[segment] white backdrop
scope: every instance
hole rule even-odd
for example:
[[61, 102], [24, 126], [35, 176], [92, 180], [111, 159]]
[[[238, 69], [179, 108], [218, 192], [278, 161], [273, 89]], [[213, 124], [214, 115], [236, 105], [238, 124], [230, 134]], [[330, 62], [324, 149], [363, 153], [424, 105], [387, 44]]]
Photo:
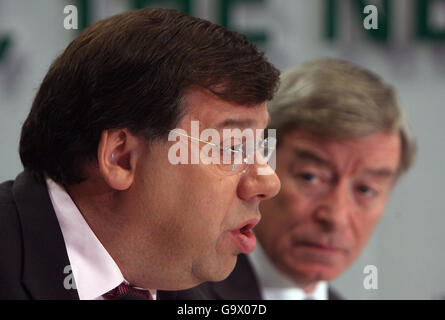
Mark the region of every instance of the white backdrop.
[[[369, 244], [361, 256], [351, 268], [334, 282], [334, 286], [347, 298], [358, 299], [434, 299], [445, 298], [445, 252], [443, 248], [445, 244], [445, 193], [442, 188], [445, 175], [445, 150], [444, 145], [445, 129], [442, 123], [445, 118], [445, 52], [443, 44], [422, 42], [414, 38], [411, 32], [413, 24], [411, 0], [393, 0], [395, 14], [390, 18], [395, 24], [389, 45], [378, 45], [364, 36], [360, 20], [350, 17], [348, 8], [342, 0], [339, 38], [332, 43], [323, 36], [325, 0], [266, 0], [261, 4], [238, 4], [233, 11], [234, 22], [241, 30], [256, 28], [267, 30], [270, 38], [264, 48], [270, 60], [282, 70], [293, 65], [322, 56], [340, 57], [360, 64], [376, 72], [396, 87], [419, 145], [419, 152], [415, 168], [400, 182], [389, 203], [387, 209]], [[13, 34], [13, 47], [0, 67], [0, 181], [13, 178], [22, 170], [18, 154], [18, 143], [21, 126], [28, 112], [37, 88], [51, 62], [64, 48], [74, 36], [75, 32], [63, 29], [63, 6], [76, 2], [52, 0], [26, 1], [0, 0], [0, 35], [7, 33]], [[102, 17], [125, 10], [128, 0], [93, 0], [94, 17]], [[364, 276], [363, 269], [368, 263], [378, 267], [378, 290], [365, 290], [363, 284]], [[215, 20], [215, 0], [195, 0], [196, 15]], [[445, 6], [438, 6], [434, 16], [438, 24], [445, 25]]]

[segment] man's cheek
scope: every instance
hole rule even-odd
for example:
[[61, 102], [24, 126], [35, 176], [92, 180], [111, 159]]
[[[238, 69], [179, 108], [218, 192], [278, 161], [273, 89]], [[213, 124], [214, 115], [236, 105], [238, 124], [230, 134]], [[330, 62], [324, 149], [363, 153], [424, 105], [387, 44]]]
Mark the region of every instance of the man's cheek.
[[292, 187], [284, 187], [286, 188], [282, 188], [280, 192], [275, 199], [276, 203], [283, 208], [292, 209], [296, 208], [302, 201], [303, 200], [301, 195], [296, 188]]
[[364, 246], [368, 240], [371, 236], [377, 223], [381, 216], [381, 213], [377, 212], [367, 212], [363, 214], [362, 215], [362, 219], [355, 223], [355, 229], [354, 232], [359, 240], [358, 239], [359, 245]]

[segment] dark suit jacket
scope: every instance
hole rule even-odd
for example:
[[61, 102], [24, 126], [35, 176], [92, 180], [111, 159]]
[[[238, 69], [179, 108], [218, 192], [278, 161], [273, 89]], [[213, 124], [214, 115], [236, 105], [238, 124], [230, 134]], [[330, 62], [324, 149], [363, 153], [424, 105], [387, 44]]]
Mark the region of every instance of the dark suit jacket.
[[[198, 296], [198, 299], [221, 300], [263, 300], [259, 284], [252, 266], [246, 255], [240, 254], [238, 257], [237, 263], [234, 270], [224, 281], [218, 282], [208, 282], [191, 289], [178, 292], [175, 298], [179, 300], [184, 299], [188, 299], [195, 300]], [[328, 300], [340, 300], [343, 298], [330, 287], [328, 290]]]
[[64, 271], [65, 267], [70, 264], [61, 231], [45, 185], [38, 182], [28, 173], [24, 172], [17, 176], [16, 181], [8, 181], [0, 184], [0, 299], [78, 299], [77, 291], [72, 289], [68, 290], [64, 288], [64, 280], [67, 275]]
[[[75, 300], [80, 299], [76, 289], [64, 289], [64, 279], [68, 276], [64, 272], [65, 267], [70, 264], [61, 230], [47, 190], [46, 184], [41, 184], [25, 171], [17, 176], [16, 181], [8, 181], [0, 184], [0, 299], [62, 299]], [[158, 291], [158, 299], [175, 299], [177, 292], [170, 292]], [[199, 289], [190, 295], [192, 299], [200, 299], [201, 295]]]

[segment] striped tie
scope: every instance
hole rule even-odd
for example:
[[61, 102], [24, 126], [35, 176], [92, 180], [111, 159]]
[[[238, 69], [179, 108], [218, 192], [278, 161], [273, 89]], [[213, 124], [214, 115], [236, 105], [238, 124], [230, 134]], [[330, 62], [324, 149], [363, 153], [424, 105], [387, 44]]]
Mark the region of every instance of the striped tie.
[[105, 300], [154, 300], [149, 290], [143, 290], [132, 287], [122, 282], [119, 286], [111, 290], [105, 294], [103, 296]]

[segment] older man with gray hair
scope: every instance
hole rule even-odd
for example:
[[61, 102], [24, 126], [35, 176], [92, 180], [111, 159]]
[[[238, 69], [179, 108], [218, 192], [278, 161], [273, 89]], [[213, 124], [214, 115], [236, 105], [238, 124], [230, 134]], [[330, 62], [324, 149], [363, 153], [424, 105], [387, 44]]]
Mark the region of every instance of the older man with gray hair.
[[362, 251], [382, 214], [391, 192], [399, 177], [411, 167], [415, 153], [415, 144], [410, 135], [393, 88], [372, 72], [351, 63], [335, 59], [320, 59], [283, 73], [280, 88], [270, 106], [271, 121], [270, 128], [277, 128], [277, 173], [281, 181], [281, 190], [277, 197], [263, 202], [261, 208], [263, 217], [255, 231], [260, 244], [250, 256], [240, 256], [234, 271], [224, 282], [204, 284], [200, 286], [209, 299], [311, 299], [324, 300], [341, 298], [327, 284], [347, 269]]

